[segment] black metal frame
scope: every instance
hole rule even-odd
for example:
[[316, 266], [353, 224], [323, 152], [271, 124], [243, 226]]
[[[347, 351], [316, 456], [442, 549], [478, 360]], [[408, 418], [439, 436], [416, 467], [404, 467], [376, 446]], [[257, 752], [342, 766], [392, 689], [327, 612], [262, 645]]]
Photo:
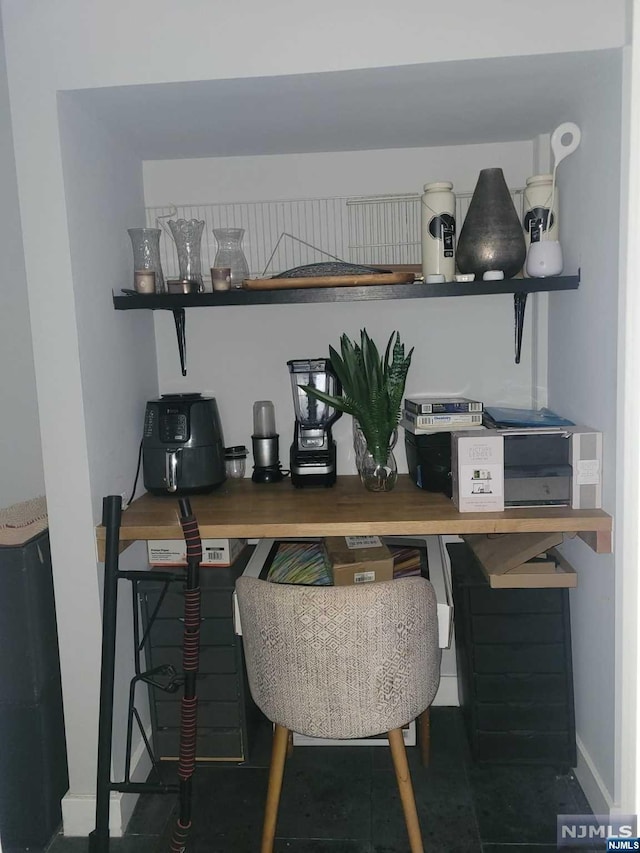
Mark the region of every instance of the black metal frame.
[[[146, 683], [164, 691], [175, 692], [184, 685], [187, 694], [186, 678], [190, 681], [188, 688], [192, 696], [195, 691], [195, 674], [178, 674], [172, 665], [162, 665], [147, 671], [142, 669], [141, 657], [154, 622], [171, 583], [180, 582], [187, 586], [198, 583], [197, 568], [201, 558], [189, 561], [186, 569], [171, 572], [146, 570], [124, 571], [119, 570], [119, 536], [122, 507], [121, 495], [104, 497], [103, 502], [103, 525], [106, 531], [99, 714], [98, 737], [95, 829], [89, 834], [89, 853], [109, 853], [109, 813], [111, 792], [139, 793], [179, 794], [182, 812], [188, 813], [190, 809], [190, 784], [184, 782], [168, 784], [162, 781], [159, 764], [147, 737], [135, 704], [136, 687], [140, 683]], [[135, 674], [130, 682], [125, 757], [124, 780], [117, 782], [111, 781], [117, 603], [118, 599], [118, 583], [121, 579], [132, 583], [133, 628], [135, 648], [134, 663]], [[131, 782], [131, 760], [134, 719], [137, 724], [159, 782]], [[141, 638], [138, 604], [139, 583], [161, 581], [164, 589]], [[191, 517], [188, 501], [180, 500], [181, 518]]]

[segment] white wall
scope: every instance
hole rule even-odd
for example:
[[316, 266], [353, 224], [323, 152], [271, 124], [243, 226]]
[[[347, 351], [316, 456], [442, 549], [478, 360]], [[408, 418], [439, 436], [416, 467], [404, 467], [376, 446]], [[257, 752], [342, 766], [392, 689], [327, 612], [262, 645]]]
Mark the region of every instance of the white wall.
[[[509, 296], [331, 304], [252, 306], [187, 312], [188, 377], [181, 377], [172, 318], [159, 313], [156, 319], [160, 389], [164, 392], [206, 391], [215, 394], [219, 404], [227, 444], [243, 444], [251, 448], [252, 401], [265, 398], [274, 400], [281, 437], [281, 460], [285, 468], [292, 437], [293, 407], [286, 363], [288, 359], [328, 355], [329, 344], [338, 347], [342, 331], [355, 338], [364, 326], [383, 348], [390, 334], [397, 329], [408, 347], [416, 346], [406, 391], [418, 393], [457, 393], [495, 403], [530, 406], [533, 395], [531, 305], [528, 312], [521, 365], [514, 364], [513, 297]], [[457, 191], [472, 191], [481, 167], [502, 166], [509, 186], [522, 187], [532, 170], [532, 142], [442, 148], [145, 162], [145, 201], [149, 207], [185, 203], [324, 197], [419, 191], [427, 181], [452, 180]], [[354, 473], [350, 418], [344, 416], [334, 426], [340, 473]], [[402, 435], [396, 454], [400, 470], [407, 471]], [[482, 347], [482, 360], [472, 357]]]
[[0, 28], [0, 196], [3, 200], [0, 210], [0, 252], [2, 281], [0, 285], [0, 396], [4, 415], [0, 421], [0, 508], [44, 494], [44, 482], [38, 413], [22, 237], [18, 206], [18, 197], [4, 50]]
[[41, 82], [45, 90], [81, 88], [142, 83], [276, 75], [476, 58], [588, 50], [619, 46], [625, 42], [625, 0], [590, 0], [586, 16], [584, 0], [538, 0], [535, 15], [521, 4], [487, 0], [480, 9], [474, 0], [459, 0], [453, 9], [435, 0], [401, 0], [393, 5], [379, 0], [331, 0], [294, 9], [288, 0], [274, 0], [268, 4], [253, 0], [239, 4], [213, 5], [207, 0], [191, 0], [187, 7], [177, 6], [173, 0], [112, 0], [89, 4], [82, 0], [45, 4], [37, 0], [3, 0], [9, 51], [24, 85]]
[[76, 309], [82, 397], [84, 402], [94, 517], [99, 518], [102, 504], [95, 498], [108, 493], [130, 492], [134, 477], [146, 399], [157, 394], [156, 358], [152, 316], [146, 312], [117, 312], [113, 311], [112, 292], [133, 283], [133, 254], [127, 228], [144, 225], [142, 162], [116, 134], [85, 115], [74, 102], [72, 94], [60, 97], [60, 129], [74, 296]]
[[[84, 115], [69, 95], [60, 97], [59, 112], [60, 139], [68, 223], [80, 372], [79, 386], [74, 389], [83, 399], [90, 502], [81, 508], [87, 523], [87, 531], [100, 522], [102, 497], [108, 494], [131, 495], [144, 412], [144, 401], [157, 395], [156, 360], [152, 318], [145, 314], [113, 312], [111, 290], [132, 277], [132, 250], [126, 228], [143, 223], [142, 163], [113, 132]], [[78, 752], [70, 768], [70, 791], [62, 806], [67, 830], [82, 833], [86, 804], [78, 794], [87, 790], [95, 775], [96, 752], [78, 749], [95, 731], [96, 695], [99, 674], [92, 656], [99, 641], [102, 574], [88, 558], [85, 563], [73, 560], [55, 580], [69, 753]], [[118, 734], [125, 730], [128, 680], [133, 674], [133, 652], [130, 590], [122, 583], [117, 635], [118, 651], [114, 729]], [[124, 739], [119, 734], [114, 740], [114, 778], [123, 778]], [[145, 565], [144, 549], [139, 545], [122, 556], [121, 568]], [[86, 689], [80, 702], [75, 694], [80, 672]], [[79, 633], [91, 642], [92, 654], [77, 642]], [[73, 498], [61, 483], [63, 492], [57, 499], [73, 504]], [[148, 720], [145, 690], [140, 690], [144, 719]], [[130, 810], [133, 798], [129, 797], [121, 808]], [[134, 730], [134, 751], [140, 736]]]
[[[592, 0], [587, 17], [581, 0], [541, 0], [533, 15], [528, 7], [491, 0], [480, 7], [472, 0], [461, 0], [453, 11], [439, 3], [410, 0], [391, 6], [378, 0], [304, 5], [304, 14], [288, 2], [228, 4], [224, 10], [203, 0], [180, 6], [171, 0], [141, 0], [134, 4], [120, 0], [90, 4], [80, 0], [46, 4], [36, 0], [2, 0], [10, 94], [43, 445], [57, 601], [73, 596], [82, 609], [72, 645], [70, 635], [64, 641], [62, 661], [70, 772], [74, 795], [87, 806], [77, 824], [65, 823], [68, 831], [84, 835], [92, 826], [93, 765], [96, 747], [97, 665], [99, 658], [99, 617], [94, 532], [96, 509], [103, 492], [120, 489], [130, 465], [136, 418], [132, 398], [154, 384], [134, 360], [135, 346], [114, 360], [113, 337], [99, 334], [102, 321], [117, 335], [141, 336], [143, 349], [151, 345], [147, 319], [112, 313], [99, 294], [123, 285], [125, 248], [114, 239], [114, 215], [118, 199], [111, 195], [115, 162], [113, 142], [93, 134], [93, 176], [83, 175], [109, 199], [106, 206], [80, 198], [80, 171], [62, 179], [63, 145], [74, 148], [70, 137], [61, 145], [57, 95], [60, 90], [114, 85], [309, 72], [488, 56], [615, 47], [624, 42], [624, 1]], [[76, 276], [88, 275], [85, 257], [78, 265], [67, 225], [76, 210], [83, 211], [92, 227], [101, 229], [105, 212], [110, 258], [91, 272], [93, 282], [85, 291]], [[353, 327], [365, 321], [377, 335], [389, 328], [385, 317], [367, 312], [343, 321]], [[103, 407], [97, 388], [101, 383], [113, 397], [114, 407]], [[509, 308], [504, 304], [497, 320], [499, 328], [507, 328]], [[129, 206], [122, 201], [121, 235], [130, 223], [124, 221]], [[119, 435], [125, 436], [125, 453], [113, 450]], [[307, 347], [313, 341], [302, 337], [291, 345]], [[96, 339], [80, 329], [87, 319]], [[247, 337], [234, 339], [233, 347], [240, 351]], [[318, 307], [318, 322], [323, 320], [329, 306]], [[291, 328], [296, 328], [297, 309], [292, 309]], [[205, 376], [194, 374], [191, 380], [204, 383]], [[86, 237], [95, 250], [95, 238]]]
[[618, 500], [616, 524], [616, 541], [617, 559], [623, 570], [617, 578], [616, 591], [617, 654], [616, 659], [617, 696], [620, 722], [616, 744], [620, 774], [620, 806], [623, 813], [640, 813], [640, 757], [638, 695], [639, 629], [637, 615], [639, 608], [640, 587], [636, 568], [639, 562], [639, 482], [640, 449], [638, 445], [638, 424], [640, 417], [640, 400], [637, 393], [640, 382], [640, 341], [637, 332], [640, 321], [640, 301], [636, 273], [640, 259], [640, 54], [640, 0], [629, 0], [628, 5], [633, 11], [631, 47], [624, 49], [623, 86], [621, 237], [621, 265], [619, 313], [618, 360], [619, 411], [617, 453], [622, 476], [617, 477], [616, 489]]
[[[572, 419], [604, 432], [604, 508], [615, 516], [615, 480], [617, 393], [616, 383], [618, 290], [620, 142], [617, 131], [621, 123], [621, 54], [609, 55], [582, 100], [573, 105], [571, 118], [584, 129], [580, 149], [560, 165], [557, 174], [563, 178], [562, 240], [570, 268], [581, 267], [581, 285], [575, 294], [551, 294], [549, 300], [549, 401], [551, 408], [560, 409]], [[616, 695], [615, 670], [615, 571], [622, 572], [613, 555], [596, 555], [577, 539], [565, 545], [565, 553], [579, 572], [579, 587], [571, 596], [577, 728], [585, 759], [596, 767], [608, 797], [613, 803], [616, 792], [614, 727]]]
[[146, 206], [160, 206], [169, 203], [206, 203], [276, 199], [337, 197], [422, 192], [424, 183], [445, 179], [454, 181], [454, 191], [469, 192], [473, 190], [480, 169], [489, 164], [502, 167], [509, 186], [523, 186], [531, 164], [533, 146], [530, 141], [512, 143], [434, 148], [420, 148], [323, 153], [158, 161], [145, 161], [143, 169]]

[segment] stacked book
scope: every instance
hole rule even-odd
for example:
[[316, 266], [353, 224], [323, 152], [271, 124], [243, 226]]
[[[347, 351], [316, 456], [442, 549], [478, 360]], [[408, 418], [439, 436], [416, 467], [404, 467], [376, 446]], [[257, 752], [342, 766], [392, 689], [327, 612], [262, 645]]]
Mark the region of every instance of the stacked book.
[[461, 430], [483, 430], [483, 402], [463, 397], [435, 397], [419, 395], [405, 398], [400, 425], [409, 432], [418, 435], [440, 432], [451, 432]]

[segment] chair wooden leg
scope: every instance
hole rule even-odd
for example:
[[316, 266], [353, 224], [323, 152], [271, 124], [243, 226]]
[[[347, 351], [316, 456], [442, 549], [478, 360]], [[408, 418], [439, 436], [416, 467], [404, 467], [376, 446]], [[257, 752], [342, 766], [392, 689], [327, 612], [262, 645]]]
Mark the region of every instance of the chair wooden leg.
[[262, 836], [261, 853], [272, 853], [274, 843], [280, 797], [282, 785], [285, 761], [289, 738], [289, 730], [276, 724], [274, 730], [268, 785]]
[[406, 751], [403, 738], [402, 729], [395, 729], [388, 732], [388, 736], [398, 787], [408, 833], [411, 853], [424, 853], [422, 840], [411, 779], [406, 755]]
[[423, 767], [428, 767], [430, 759], [430, 709], [428, 708], [420, 714], [417, 721], [418, 737], [418, 742], [420, 751], [421, 763]]
[[292, 757], [294, 748], [293, 737], [293, 731], [289, 731], [288, 737], [287, 750], [287, 759], [290, 759]]

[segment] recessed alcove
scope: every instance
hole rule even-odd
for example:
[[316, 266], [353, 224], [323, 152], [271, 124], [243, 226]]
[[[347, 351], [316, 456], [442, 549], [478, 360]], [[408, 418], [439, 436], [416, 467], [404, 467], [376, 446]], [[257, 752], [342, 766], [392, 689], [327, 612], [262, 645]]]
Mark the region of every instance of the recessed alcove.
[[[28, 237], [48, 229], [44, 255], [55, 282], [57, 307], [42, 299], [36, 351], [41, 373], [55, 375], [57, 361], [76, 369], [44, 386], [59, 395], [68, 420], [60, 427], [45, 410], [45, 435], [55, 436], [82, 422], [83, 466], [69, 465], [64, 490], [49, 473], [54, 522], [62, 526], [73, 502], [96, 523], [101, 495], [129, 491], [134, 473], [145, 401], [162, 392], [201, 390], [218, 398], [227, 444], [249, 444], [252, 401], [269, 398], [275, 401], [283, 459], [290, 439], [292, 412], [286, 359], [322, 355], [344, 330], [355, 333], [363, 326], [382, 340], [395, 328], [416, 351], [409, 390], [476, 394], [490, 402], [548, 404], [605, 431], [608, 512], [613, 509], [616, 418], [616, 359], [622, 51], [602, 51], [431, 63], [309, 74], [109, 86], [59, 91], [57, 120], [64, 186], [39, 219], [32, 201]], [[180, 376], [170, 311], [114, 311], [112, 294], [132, 280], [131, 249], [125, 229], [145, 224], [145, 207], [176, 202], [420, 191], [423, 182], [454, 177], [456, 189], [471, 191], [479, 168], [503, 165], [510, 184], [520, 186], [543, 158], [544, 136], [566, 119], [581, 125], [582, 147], [559, 170], [563, 245], [567, 272], [582, 274], [579, 289], [535, 298], [529, 309], [522, 364], [513, 365], [513, 305], [510, 297], [498, 295], [375, 302], [246, 305], [188, 310], [190, 375]], [[581, 586], [572, 601], [578, 730], [588, 756], [611, 791], [615, 779], [614, 632], [593, 631], [594, 615], [603, 627], [616, 621], [606, 557], [591, 555], [579, 542], [571, 542], [569, 559], [584, 568]], [[86, 673], [76, 653], [78, 635], [96, 650], [96, 603], [78, 615], [71, 606], [79, 570], [56, 579], [67, 682]], [[80, 734], [69, 739], [77, 793], [93, 784], [93, 767]], [[82, 732], [95, 684], [88, 683], [87, 698], [67, 701], [68, 732]], [[350, 426], [344, 417], [336, 430], [341, 471], [349, 472]], [[118, 689], [122, 690], [128, 673], [124, 654], [118, 666]], [[66, 449], [61, 446], [48, 469], [64, 465]], [[144, 557], [130, 548], [123, 557], [124, 567]], [[37, 274], [34, 289], [42, 295], [45, 279]]]

